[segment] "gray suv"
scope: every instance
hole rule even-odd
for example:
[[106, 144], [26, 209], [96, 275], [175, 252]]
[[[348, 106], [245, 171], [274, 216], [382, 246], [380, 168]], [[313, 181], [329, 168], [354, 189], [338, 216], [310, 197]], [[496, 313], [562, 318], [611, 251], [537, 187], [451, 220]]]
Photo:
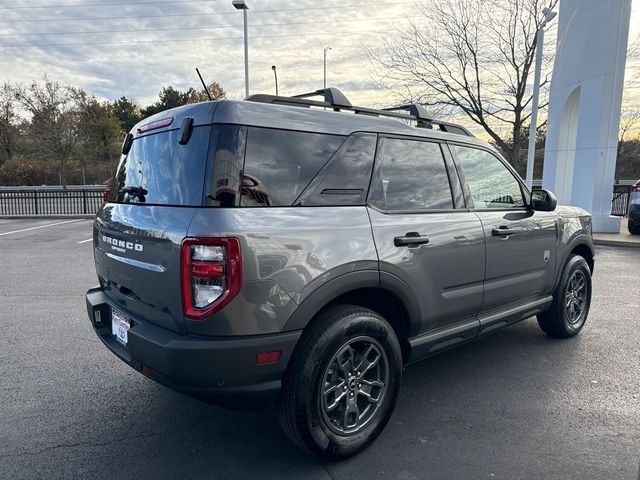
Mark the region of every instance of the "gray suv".
[[492, 147], [457, 125], [432, 119], [415, 104], [388, 111], [354, 106], [335, 88], [296, 97], [254, 95], [243, 101], [213, 101], [176, 108], [143, 120], [127, 135], [109, 197], [95, 219], [93, 245], [99, 286], [86, 292], [87, 313], [101, 342], [123, 361], [161, 384], [194, 397], [239, 410], [275, 404], [282, 428], [297, 445], [325, 459], [340, 459], [362, 451], [381, 433], [397, 402], [404, 365], [464, 343], [512, 323], [536, 316], [543, 331], [554, 337], [571, 337], [581, 331], [589, 311], [594, 260], [590, 214], [578, 208], [558, 207], [551, 191], [531, 191]]

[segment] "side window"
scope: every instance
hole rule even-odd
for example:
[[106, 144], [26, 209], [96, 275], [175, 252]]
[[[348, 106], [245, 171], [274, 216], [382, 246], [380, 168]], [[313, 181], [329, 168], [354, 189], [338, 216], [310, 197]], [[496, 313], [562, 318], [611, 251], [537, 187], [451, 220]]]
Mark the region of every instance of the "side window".
[[441, 149], [438, 144], [429, 142], [400, 139], [386, 138], [382, 140], [382, 149], [379, 158], [380, 164], [376, 169], [378, 174], [373, 183], [369, 200], [371, 204], [383, 210], [391, 211], [398, 210], [407, 210], [450, 209], [454, 208], [449, 181]]
[[244, 169], [242, 177], [241, 196], [240, 205], [245, 206], [290, 206], [298, 197], [345, 140], [343, 136], [279, 130], [274, 129], [251, 127], [248, 132]]
[[453, 149], [462, 166], [467, 183], [476, 208], [494, 208], [498, 209], [513, 208], [519, 208], [525, 206], [520, 184], [512, 174], [497, 157], [485, 151], [473, 148], [453, 145]]

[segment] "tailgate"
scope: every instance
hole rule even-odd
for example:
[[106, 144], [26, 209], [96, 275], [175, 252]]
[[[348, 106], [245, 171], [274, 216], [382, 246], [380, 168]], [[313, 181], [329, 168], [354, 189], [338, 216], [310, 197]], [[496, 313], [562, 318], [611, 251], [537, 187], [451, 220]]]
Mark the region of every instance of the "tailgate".
[[123, 312], [177, 332], [186, 333], [182, 307], [180, 277], [180, 256], [181, 244], [197, 208], [188, 207], [154, 206], [119, 204], [105, 204], [98, 213], [94, 227], [94, 247], [96, 270], [105, 293]]

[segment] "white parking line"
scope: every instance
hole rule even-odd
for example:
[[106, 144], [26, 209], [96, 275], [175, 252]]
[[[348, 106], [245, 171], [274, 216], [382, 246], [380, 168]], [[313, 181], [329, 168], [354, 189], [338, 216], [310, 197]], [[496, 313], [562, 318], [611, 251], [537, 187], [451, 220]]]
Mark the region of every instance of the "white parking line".
[[89, 239], [81, 241], [78, 241], [77, 244], [81, 244], [92, 241], [93, 239], [94, 238], [89, 238]]
[[76, 220], [71, 220], [49, 224], [34, 227], [18, 230], [0, 233], [0, 236], [8, 235], [38, 229], [50, 227], [58, 225], [66, 224], [76, 222], [83, 220], [84, 219], [74, 219]]

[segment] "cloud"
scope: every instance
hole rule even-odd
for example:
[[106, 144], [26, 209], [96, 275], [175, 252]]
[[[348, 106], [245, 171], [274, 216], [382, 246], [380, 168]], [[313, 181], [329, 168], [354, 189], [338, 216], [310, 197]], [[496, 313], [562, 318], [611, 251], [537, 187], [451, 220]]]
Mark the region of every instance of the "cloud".
[[[46, 73], [52, 80], [82, 88], [100, 98], [113, 99], [124, 95], [145, 104], [152, 102], [162, 87], [172, 85], [177, 88], [200, 87], [194, 68], [198, 66], [207, 81], [219, 81], [232, 97], [242, 98], [244, 90], [244, 82], [242, 14], [234, 9], [230, 0], [167, 1], [135, 0], [125, 6], [126, 0], [51, 0], [48, 5], [42, 0], [12, 0], [9, 6], [0, 7], [0, 81], [25, 82], [40, 78]], [[394, 98], [391, 92], [379, 88], [363, 49], [380, 49], [386, 38], [407, 24], [407, 18], [416, 6], [413, 0], [349, 0], [348, 3], [280, 0], [247, 0], [249, 7], [250, 67], [251, 91], [272, 93], [275, 89], [271, 65], [277, 65], [280, 92], [287, 95], [321, 88], [323, 77], [323, 48], [331, 46], [327, 61], [329, 85], [341, 88], [353, 103], [376, 106], [388, 105]], [[636, 0], [633, 7], [632, 38], [640, 34], [640, 0]], [[627, 79], [635, 85], [640, 81], [637, 65], [640, 61], [632, 61]], [[625, 98], [635, 100], [640, 94], [640, 86], [624, 92]], [[15, 8], [38, 5], [45, 8]]]
[[[23, 8], [0, 8], [0, 55], [3, 67], [0, 71], [0, 81], [27, 82], [46, 74], [59, 82], [80, 87], [99, 97], [111, 99], [125, 95], [146, 104], [154, 100], [162, 86], [172, 85], [177, 88], [199, 87], [199, 82], [194, 69], [198, 65], [207, 81], [218, 80], [232, 96], [241, 97], [244, 90], [244, 80], [242, 16], [231, 4], [231, 0], [161, 3], [145, 1], [137, 4], [71, 8], [71, 5], [87, 5], [88, 0], [53, 0], [55, 4], [69, 7]], [[369, 67], [361, 45], [381, 43], [381, 34], [400, 22], [410, 4], [389, 0], [353, 0], [348, 4], [319, 5], [309, 0], [294, 2], [282, 0], [263, 2], [249, 0], [250, 74], [252, 92], [271, 92], [274, 88], [272, 65], [277, 64], [281, 92], [289, 94], [321, 88], [323, 72], [323, 47], [332, 46], [328, 56], [328, 77], [331, 84], [339, 86], [363, 101], [375, 93], [376, 88], [368, 74]], [[45, 5], [21, 0], [15, 0], [10, 7]], [[100, 0], [100, 3], [125, 3], [124, 0]], [[372, 5], [352, 9], [348, 5]]]

